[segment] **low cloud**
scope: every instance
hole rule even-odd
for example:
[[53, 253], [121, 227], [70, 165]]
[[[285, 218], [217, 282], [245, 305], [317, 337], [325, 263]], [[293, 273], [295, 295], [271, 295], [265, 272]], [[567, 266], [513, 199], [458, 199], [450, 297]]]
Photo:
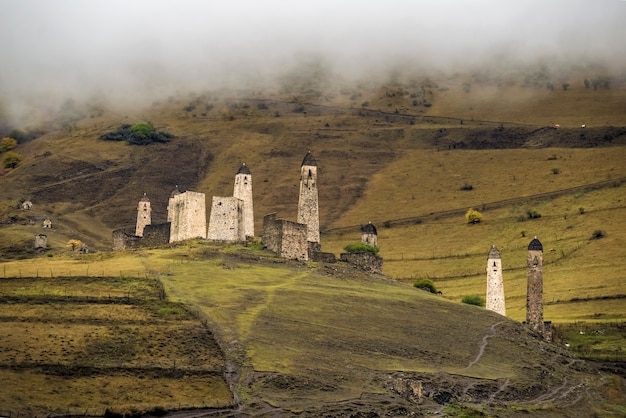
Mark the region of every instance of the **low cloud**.
[[158, 95], [189, 89], [269, 85], [296, 66], [314, 59], [342, 80], [361, 79], [401, 68], [453, 72], [473, 68], [505, 68], [541, 63], [557, 66], [597, 64], [624, 74], [624, 40], [626, 36], [626, 2], [615, 0], [498, 1], [494, 0], [463, 1], [459, 0], [426, 1], [392, 0], [386, 2], [321, 0], [313, 2], [262, 1], [138, 0], [131, 1], [109, 0], [0, 0], [0, 49], [3, 63], [0, 67], [0, 93], [5, 106], [15, 113], [22, 112], [26, 102], [52, 103], [69, 97], [84, 98], [97, 93], [118, 98], [152, 94]]

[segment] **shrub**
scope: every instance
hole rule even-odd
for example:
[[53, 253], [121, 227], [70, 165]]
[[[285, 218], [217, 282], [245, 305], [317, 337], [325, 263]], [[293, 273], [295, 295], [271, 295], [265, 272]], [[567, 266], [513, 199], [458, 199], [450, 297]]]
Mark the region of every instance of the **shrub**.
[[583, 207], [579, 207], [578, 210], [581, 215], [585, 213], [585, 208]]
[[478, 211], [471, 208], [469, 208], [465, 215], [466, 222], [469, 224], [475, 224], [481, 222], [483, 215]]
[[598, 229], [599, 230], [595, 230], [592, 234], [591, 239], [598, 239], [602, 238], [606, 236], [606, 232]]
[[67, 242], [66, 246], [75, 252], [76, 251], [80, 250], [83, 244], [82, 241], [81, 241], [77, 239], [71, 239]]
[[168, 142], [174, 137], [171, 133], [163, 131], [157, 131], [150, 122], [140, 122], [133, 125], [125, 124], [121, 125], [117, 130], [101, 135], [99, 139], [113, 141], [125, 141], [133, 145], [147, 145], [155, 142], [159, 142], [163, 143]]
[[534, 209], [530, 209], [527, 211], [527, 215], [528, 219], [536, 219], [541, 218], [541, 214], [535, 210]]
[[362, 242], [358, 242], [360, 243], [355, 243], [346, 245], [343, 249], [349, 253], [363, 253], [367, 252], [375, 255], [379, 252], [379, 248]]
[[469, 191], [473, 190], [473, 186], [471, 184], [465, 183], [464, 185], [460, 187], [460, 190], [465, 191]]
[[560, 169], [558, 168], [552, 168], [552, 170], [551, 170], [554, 175], [555, 173], [555, 175], [560, 173]]
[[5, 168], [9, 168], [13, 169], [17, 167], [21, 163], [22, 159], [22, 155], [12, 151], [9, 151], [4, 154], [2, 162], [3, 162], [3, 167]]
[[17, 142], [14, 138], [8, 137], [4, 137], [0, 142], [0, 153], [3, 153], [8, 151], [16, 147], [17, 146]]
[[363, 107], [367, 107], [371, 105], [370, 104], [368, 101], [364, 101], [361, 106]]
[[484, 298], [479, 295], [464, 295], [462, 298], [461, 302], [465, 304], [473, 305], [483, 307], [485, 306], [485, 302]]
[[416, 289], [417, 288], [424, 290], [431, 292], [429, 293], [437, 294], [437, 290], [434, 284], [431, 280], [422, 278], [416, 280], [413, 285]]

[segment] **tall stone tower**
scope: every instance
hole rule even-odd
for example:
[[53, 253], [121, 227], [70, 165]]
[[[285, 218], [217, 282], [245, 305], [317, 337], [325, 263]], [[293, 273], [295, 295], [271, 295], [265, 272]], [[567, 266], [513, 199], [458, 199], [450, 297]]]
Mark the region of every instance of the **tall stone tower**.
[[151, 224], [151, 210], [150, 201], [145, 192], [143, 196], [138, 203], [137, 212], [136, 230], [135, 235], [143, 238], [144, 227]]
[[487, 268], [486, 305], [486, 309], [500, 314], [506, 317], [505, 300], [502, 271], [501, 256], [496, 246], [492, 245], [488, 255]]
[[542, 299], [543, 287], [542, 265], [543, 263], [543, 248], [536, 236], [530, 243], [528, 247], [527, 265], [528, 271], [526, 313], [526, 323], [529, 328], [538, 333], [544, 336], [543, 303]]
[[235, 177], [235, 182], [234, 186], [233, 197], [243, 201], [243, 208], [241, 229], [245, 238], [254, 237], [254, 225], [253, 206], [252, 183], [251, 172], [244, 162], [239, 169]]
[[319, 212], [318, 199], [317, 176], [317, 162], [309, 150], [302, 162], [301, 171], [300, 192], [299, 197], [297, 223], [307, 224], [307, 241], [316, 243], [320, 243], [319, 224]]

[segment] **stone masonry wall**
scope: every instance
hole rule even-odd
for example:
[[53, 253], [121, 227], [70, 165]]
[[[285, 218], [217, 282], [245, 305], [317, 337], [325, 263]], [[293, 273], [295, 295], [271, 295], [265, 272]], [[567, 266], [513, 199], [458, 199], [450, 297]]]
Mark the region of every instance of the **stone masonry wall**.
[[272, 213], [264, 217], [262, 242], [266, 248], [274, 252], [281, 257], [290, 259], [303, 260], [308, 260], [308, 253], [307, 230], [306, 225], [284, 220], [276, 219], [276, 214]]
[[196, 192], [187, 191], [176, 195], [171, 198], [168, 207], [168, 218], [171, 222], [170, 239], [170, 243], [181, 241], [188, 239], [202, 238], [206, 238], [207, 229], [206, 222], [206, 201], [205, 194]]
[[207, 239], [216, 241], [237, 242], [245, 241], [245, 236], [242, 222], [244, 201], [234, 197], [223, 197], [213, 196]]
[[374, 273], [382, 274], [383, 258], [373, 254], [366, 252], [362, 253], [342, 253], [340, 256], [340, 261], [347, 262], [361, 269], [369, 272]]
[[161, 246], [169, 243], [170, 235], [170, 222], [160, 224], [146, 225], [144, 229], [144, 235], [141, 237], [134, 235], [132, 231], [124, 229], [124, 228], [112, 231], [112, 250], [115, 251], [130, 249]]

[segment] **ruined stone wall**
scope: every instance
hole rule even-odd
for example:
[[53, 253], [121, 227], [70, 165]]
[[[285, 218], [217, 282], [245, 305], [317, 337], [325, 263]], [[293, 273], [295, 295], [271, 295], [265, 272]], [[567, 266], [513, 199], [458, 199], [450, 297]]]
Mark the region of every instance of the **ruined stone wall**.
[[244, 231], [242, 219], [244, 215], [244, 201], [235, 197], [223, 197], [213, 196], [207, 236], [207, 239], [216, 241], [237, 242], [245, 241], [246, 237]]
[[170, 222], [166, 223], [150, 225], [146, 225], [143, 232], [144, 233], [143, 237], [135, 236], [131, 230], [122, 229], [114, 230], [112, 234], [112, 250], [115, 251], [140, 248], [161, 246], [169, 243], [170, 235]]
[[140, 241], [140, 247], [155, 247], [167, 244], [170, 242], [170, 231], [171, 223], [167, 222], [168, 223], [148, 225], [144, 228], [143, 237]]
[[307, 225], [284, 220], [276, 219], [276, 214], [272, 213], [264, 217], [262, 242], [265, 247], [281, 257], [299, 260], [308, 260]]
[[248, 237], [254, 237], [254, 215], [253, 206], [252, 183], [252, 176], [249, 174], [237, 174], [235, 177], [235, 182], [233, 194], [233, 197], [243, 201], [242, 210], [242, 218], [240, 222], [240, 226], [244, 240]]
[[48, 247], [47, 240], [47, 235], [43, 234], [39, 234], [35, 236], [34, 243], [34, 248], [37, 249], [45, 249]]
[[340, 261], [347, 262], [363, 270], [368, 272], [382, 274], [383, 261], [382, 257], [367, 252], [361, 253], [342, 253], [340, 256]]
[[306, 165], [302, 165], [301, 170], [300, 192], [299, 197], [297, 221], [299, 223], [307, 225], [307, 240], [313, 242], [320, 242], [319, 225], [319, 210], [317, 180], [317, 166]]
[[501, 258], [499, 252], [494, 245], [489, 252], [486, 271], [487, 273], [486, 300], [486, 309], [496, 312], [506, 317], [505, 299], [503, 282]]
[[112, 231], [112, 250], [117, 251], [135, 248], [139, 248], [139, 242], [141, 238], [126, 230], [122, 228]]
[[170, 242], [176, 242], [189, 239], [202, 238], [206, 238], [207, 229], [206, 222], [206, 203], [205, 194], [196, 192], [187, 191], [171, 197], [168, 206], [168, 219], [171, 223], [170, 238]]
[[281, 244], [281, 224], [277, 221], [275, 212], [267, 215], [263, 219], [263, 229], [262, 242], [264, 246], [271, 251], [277, 254], [280, 252]]

